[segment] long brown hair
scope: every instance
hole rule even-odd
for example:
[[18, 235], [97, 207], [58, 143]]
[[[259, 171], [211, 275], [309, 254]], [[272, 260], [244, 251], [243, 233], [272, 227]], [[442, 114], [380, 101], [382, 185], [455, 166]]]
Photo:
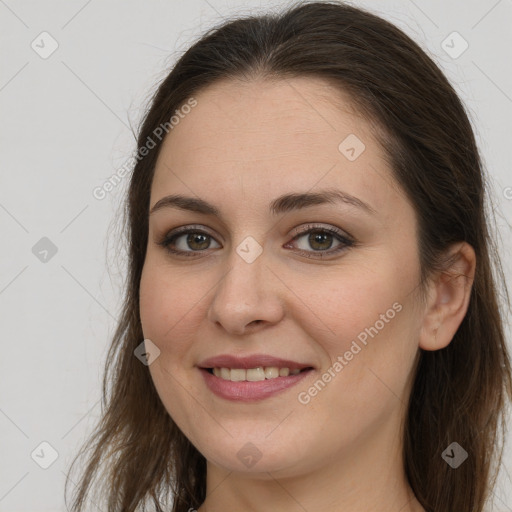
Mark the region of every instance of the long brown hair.
[[[100, 499], [107, 499], [101, 510], [126, 512], [150, 508], [161, 512], [170, 499], [173, 512], [184, 512], [200, 506], [206, 496], [206, 461], [173, 422], [159, 399], [148, 369], [133, 354], [143, 339], [139, 310], [139, 286], [148, 240], [148, 211], [153, 174], [162, 141], [153, 136], [157, 127], [168, 126], [170, 117], [195, 94], [221, 79], [320, 77], [349, 94], [360, 112], [379, 129], [379, 137], [397, 182], [414, 207], [419, 228], [418, 239], [423, 286], [433, 271], [443, 267], [442, 255], [452, 243], [466, 241], [475, 249], [477, 265], [468, 311], [451, 343], [443, 350], [420, 352], [404, 428], [404, 468], [410, 485], [420, 503], [428, 512], [481, 512], [494, 487], [503, 452], [506, 403], [512, 396], [511, 364], [504, 337], [503, 316], [511, 309], [498, 252], [490, 228], [485, 175], [471, 126], [462, 103], [442, 72], [417, 44], [392, 24], [366, 11], [339, 2], [300, 2], [278, 15], [253, 16], [227, 21], [211, 30], [189, 48], [158, 87], [139, 130], [138, 148], [145, 146], [150, 136], [156, 145], [142, 158], [137, 158], [130, 181], [124, 220], [129, 261], [123, 309], [106, 361], [103, 384], [102, 416], [95, 430], [72, 463], [73, 468], [79, 456], [88, 453], [87, 463], [75, 490], [72, 512], [83, 511], [96, 477]], [[454, 471], [440, 455], [455, 440], [470, 454], [467, 460]], [[500, 300], [509, 308], [500, 311]]]

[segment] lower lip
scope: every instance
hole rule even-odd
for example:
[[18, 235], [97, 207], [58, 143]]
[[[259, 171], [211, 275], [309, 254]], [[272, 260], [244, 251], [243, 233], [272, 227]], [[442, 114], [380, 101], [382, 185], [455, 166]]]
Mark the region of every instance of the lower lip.
[[277, 394], [296, 385], [312, 372], [312, 369], [305, 370], [296, 375], [290, 375], [286, 377], [279, 377], [252, 382], [250, 381], [243, 381], [235, 382], [217, 377], [205, 369], [201, 368], [200, 369], [207, 386], [215, 395], [229, 400], [249, 402], [264, 399]]

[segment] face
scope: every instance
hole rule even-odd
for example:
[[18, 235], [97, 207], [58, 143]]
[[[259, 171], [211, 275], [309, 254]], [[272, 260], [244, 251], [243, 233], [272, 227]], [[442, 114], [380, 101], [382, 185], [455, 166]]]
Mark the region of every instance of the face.
[[[376, 447], [396, 437], [409, 391], [409, 381], [418, 350], [418, 334], [421, 321], [417, 290], [420, 275], [414, 210], [398, 187], [367, 121], [357, 115], [346, 96], [322, 81], [308, 77], [284, 81], [220, 82], [195, 95], [196, 103], [166, 137], [157, 162], [150, 201], [149, 241], [141, 280], [140, 311], [144, 336], [161, 351], [148, 368], [163, 404], [177, 425], [209, 462], [227, 470], [257, 474], [271, 471], [282, 476], [304, 473], [371, 443]], [[163, 199], [173, 194], [196, 200], [171, 201]], [[329, 190], [329, 200], [320, 195]]]

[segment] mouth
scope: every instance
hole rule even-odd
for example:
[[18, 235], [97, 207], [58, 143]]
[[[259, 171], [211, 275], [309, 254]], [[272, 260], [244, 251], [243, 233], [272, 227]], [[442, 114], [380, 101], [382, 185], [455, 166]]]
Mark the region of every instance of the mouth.
[[267, 366], [266, 367], [260, 366], [253, 368], [233, 368], [221, 367], [203, 368], [210, 374], [221, 379], [233, 382], [255, 382], [276, 379], [280, 377], [284, 377], [293, 376], [314, 369], [311, 367], [306, 367], [301, 369], [297, 368], [290, 369], [289, 367]]
[[265, 399], [287, 390], [312, 374], [315, 370], [314, 366], [293, 361], [260, 354], [242, 357], [225, 354], [208, 359], [199, 364], [198, 368], [208, 389], [217, 396], [227, 400], [248, 402]]

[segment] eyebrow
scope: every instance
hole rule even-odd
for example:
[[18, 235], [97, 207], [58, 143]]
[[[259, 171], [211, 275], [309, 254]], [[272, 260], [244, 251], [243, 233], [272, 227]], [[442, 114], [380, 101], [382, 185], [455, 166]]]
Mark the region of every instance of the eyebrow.
[[[370, 214], [377, 214], [376, 210], [368, 204], [356, 197], [337, 189], [327, 189], [312, 193], [290, 193], [279, 196], [269, 204], [269, 213], [276, 215], [317, 205], [339, 203], [343, 203], [360, 209]], [[150, 215], [159, 210], [166, 208], [175, 208], [207, 215], [212, 215], [222, 218], [220, 210], [213, 205], [202, 199], [175, 194], [163, 197], [151, 208]]]

